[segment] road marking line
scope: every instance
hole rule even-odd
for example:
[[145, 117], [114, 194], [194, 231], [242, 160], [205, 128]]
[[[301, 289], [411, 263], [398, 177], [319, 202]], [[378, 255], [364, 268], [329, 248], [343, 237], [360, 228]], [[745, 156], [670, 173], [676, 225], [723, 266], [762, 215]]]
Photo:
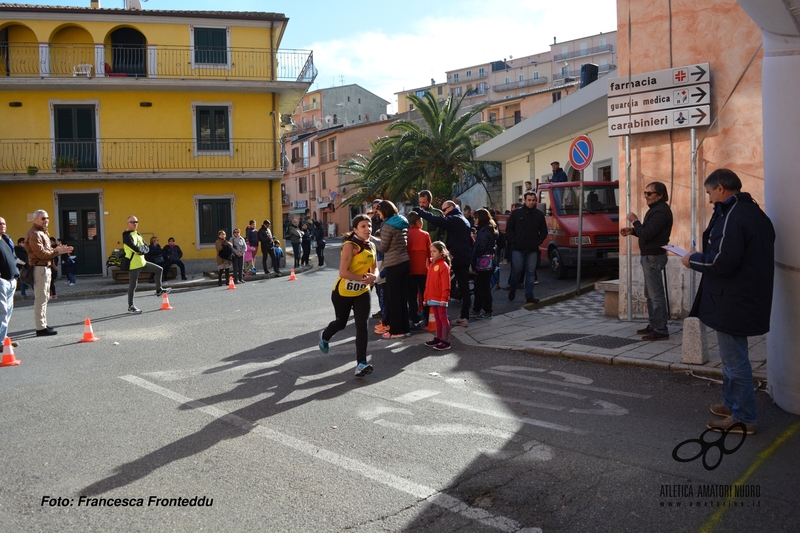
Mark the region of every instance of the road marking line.
[[534, 391], [557, 395], [583, 400], [587, 398], [587, 396], [551, 389], [539, 387], [531, 386], [524, 384], [509, 382], [503, 382], [504, 386], [516, 387], [517, 388], [522, 388], [528, 391]]
[[[186, 369], [144, 373], [144, 375], [160, 381], [175, 381], [184, 379], [207, 373], [217, 373], [235, 371], [245, 371], [245, 372], [278, 366], [293, 358], [306, 353], [317, 351], [319, 347], [315, 346], [289, 353], [277, 359], [265, 362], [240, 364], [228, 363], [211, 365]], [[355, 340], [355, 337], [349, 337], [338, 341], [332, 342], [328, 345], [332, 347], [351, 342]]]
[[235, 426], [343, 469], [359, 474], [385, 486], [405, 493], [422, 501], [427, 501], [464, 517], [505, 532], [530, 533], [543, 533], [540, 528], [523, 528], [515, 521], [505, 517], [493, 515], [484, 509], [472, 507], [458, 499], [438, 491], [434, 488], [419, 484], [388, 472], [328, 450], [321, 448], [317, 445], [276, 431], [226, 412], [219, 408], [202, 403], [133, 375], [120, 376], [121, 379], [179, 403], [190, 405], [198, 410]]
[[378, 419], [373, 422], [382, 427], [395, 429], [399, 431], [418, 435], [437, 436], [466, 435], [480, 435], [494, 437], [507, 441], [514, 437], [514, 433], [498, 429], [478, 426], [470, 426], [462, 424], [437, 424], [429, 426], [406, 424], [392, 422], [382, 419]]
[[541, 403], [507, 397], [491, 393], [487, 393], [476, 391], [472, 391], [473, 394], [482, 397], [492, 399], [500, 400], [507, 403], [514, 404], [518, 404], [533, 407], [560, 411], [566, 409], [566, 406], [561, 406]]
[[645, 395], [596, 387], [563, 381], [559, 381], [543, 378], [516, 374], [489, 369], [486, 369], [481, 372], [512, 377], [529, 381], [534, 381], [574, 388], [609, 394], [636, 398], [645, 399], [649, 399], [651, 395]]
[[399, 396], [392, 400], [400, 403], [411, 403], [431, 397], [437, 395], [441, 393], [441, 391], [429, 390], [422, 389], [415, 391]]
[[501, 418], [549, 429], [582, 435], [586, 434], [589, 432], [561, 425], [525, 417], [521, 417], [511, 414], [479, 408], [455, 402], [433, 398], [429, 401], [436, 403], [466, 410], [498, 418]]

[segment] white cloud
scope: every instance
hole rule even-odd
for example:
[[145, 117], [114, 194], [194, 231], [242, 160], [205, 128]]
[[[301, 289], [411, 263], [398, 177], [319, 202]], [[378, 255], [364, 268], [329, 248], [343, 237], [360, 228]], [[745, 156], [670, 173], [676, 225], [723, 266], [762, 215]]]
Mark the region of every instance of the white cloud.
[[323, 88], [341, 84], [341, 75], [345, 84], [356, 83], [391, 102], [390, 112], [395, 104], [394, 93], [428, 85], [432, 77], [438, 82], [444, 81], [446, 71], [510, 57], [518, 57], [547, 51], [555, 36], [559, 42], [616, 30], [616, 2], [612, 0], [585, 1], [581, 0], [562, 1], [555, 7], [544, 2], [528, 2], [502, 2], [502, 12], [487, 11], [485, 2], [459, 4], [456, 14], [446, 17], [427, 17], [416, 20], [402, 32], [392, 34], [379, 31], [366, 31], [310, 44], [319, 73], [316, 87]]

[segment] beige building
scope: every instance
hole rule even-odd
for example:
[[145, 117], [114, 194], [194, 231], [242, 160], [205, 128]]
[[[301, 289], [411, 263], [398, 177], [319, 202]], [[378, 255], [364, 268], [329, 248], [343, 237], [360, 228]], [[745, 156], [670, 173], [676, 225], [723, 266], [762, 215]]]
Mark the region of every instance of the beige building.
[[340, 125], [299, 135], [285, 142], [285, 148], [289, 163], [282, 181], [283, 221], [307, 216], [312, 220], [320, 220], [327, 234], [341, 235], [348, 230], [350, 221], [357, 212], [361, 212], [358, 206], [341, 206], [348, 196], [348, 186], [342, 185], [356, 177], [341, 173], [336, 168], [357, 154], [370, 155], [370, 142], [388, 134], [386, 130], [391, 120], [362, 124]]

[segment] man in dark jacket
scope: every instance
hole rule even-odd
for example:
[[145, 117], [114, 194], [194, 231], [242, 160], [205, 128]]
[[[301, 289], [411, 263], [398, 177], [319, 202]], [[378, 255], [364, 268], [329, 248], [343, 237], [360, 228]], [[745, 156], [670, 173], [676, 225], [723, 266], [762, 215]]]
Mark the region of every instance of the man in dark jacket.
[[6, 223], [4, 218], [0, 217], [0, 327], [0, 341], [3, 341], [7, 335], [8, 325], [13, 309], [13, 302], [19, 275], [13, 241], [6, 233]]
[[246, 229], [246, 233], [245, 237], [246, 241], [249, 245], [256, 249], [252, 252], [253, 258], [253, 267], [256, 263], [256, 257], [258, 252], [259, 242], [259, 232], [256, 226], [256, 220], [250, 220]]
[[471, 301], [469, 285], [469, 269], [472, 257], [472, 238], [470, 225], [457, 206], [453, 201], [447, 200], [442, 205], [442, 212], [444, 216], [438, 216], [419, 207], [415, 207], [414, 211], [418, 213], [420, 217], [434, 227], [446, 232], [446, 239], [445, 244], [452, 258], [452, 271], [455, 276], [461, 297], [461, 304], [460, 318], [454, 321], [455, 326], [468, 327], [470, 305]]
[[645, 187], [644, 194], [649, 208], [643, 222], [639, 221], [637, 215], [631, 211], [626, 217], [634, 226], [620, 229], [621, 236], [633, 235], [639, 238], [640, 258], [644, 280], [644, 293], [647, 303], [649, 323], [645, 328], [638, 330], [637, 334], [643, 335], [642, 340], [653, 341], [670, 339], [667, 326], [668, 314], [663, 276], [667, 262], [666, 250], [661, 247], [669, 243], [673, 220], [673, 216], [668, 201], [668, 193], [665, 185], [660, 182], [652, 182]]
[[271, 258], [274, 271], [277, 276], [281, 276], [280, 268], [280, 264], [275, 254], [274, 247], [274, 238], [271, 232], [270, 227], [271, 224], [269, 220], [264, 220], [261, 227], [257, 233], [258, 240], [261, 244], [262, 254], [262, 267], [265, 274], [269, 273], [267, 258]]
[[537, 259], [539, 255], [539, 246], [547, 237], [548, 231], [544, 215], [536, 206], [536, 196], [533, 190], [525, 193], [523, 206], [513, 211], [508, 219], [506, 228], [507, 246], [511, 250], [512, 271], [509, 283], [509, 302], [514, 300], [523, 270], [525, 274], [525, 291], [527, 303], [536, 303], [540, 301], [534, 297], [534, 286], [536, 271]]
[[708, 422], [708, 428], [718, 431], [753, 434], [756, 430], [756, 408], [752, 370], [749, 357], [747, 336], [765, 335], [769, 330], [773, 288], [775, 230], [770, 220], [748, 193], [740, 192], [742, 185], [738, 175], [727, 169], [718, 169], [710, 174], [703, 184], [715, 211], [703, 236], [703, 251], [687, 254], [682, 259], [683, 265], [703, 274], [690, 316], [697, 317], [706, 325], [716, 330], [723, 369], [723, 404], [711, 405], [711, 412], [723, 419]]
[[563, 182], [567, 182], [568, 178], [564, 170], [560, 166], [560, 164], [557, 160], [551, 163], [552, 172], [553, 172], [552, 176], [550, 180], [553, 183]]

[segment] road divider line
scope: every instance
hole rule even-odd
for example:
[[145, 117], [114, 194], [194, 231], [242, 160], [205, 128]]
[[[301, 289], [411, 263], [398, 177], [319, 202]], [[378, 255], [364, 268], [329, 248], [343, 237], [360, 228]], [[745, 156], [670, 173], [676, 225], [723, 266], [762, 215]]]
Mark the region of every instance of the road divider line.
[[403, 492], [422, 501], [434, 504], [447, 510], [504, 532], [531, 533], [542, 533], [541, 528], [523, 528], [515, 521], [506, 517], [494, 515], [483, 509], [471, 506], [460, 500], [427, 486], [417, 483], [332, 451], [324, 449], [317, 445], [279, 432], [229, 413], [217, 407], [208, 405], [175, 392], [133, 375], [120, 376], [123, 380], [181, 404], [187, 404], [195, 409], [237, 427], [330, 464], [360, 475], [388, 487]]

